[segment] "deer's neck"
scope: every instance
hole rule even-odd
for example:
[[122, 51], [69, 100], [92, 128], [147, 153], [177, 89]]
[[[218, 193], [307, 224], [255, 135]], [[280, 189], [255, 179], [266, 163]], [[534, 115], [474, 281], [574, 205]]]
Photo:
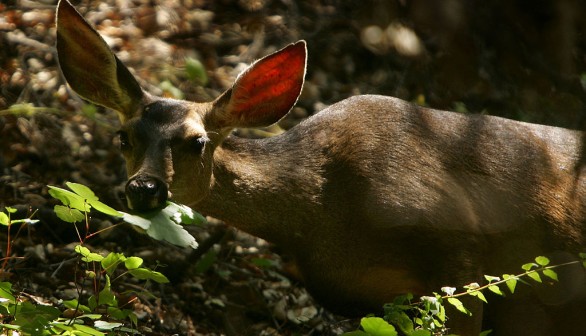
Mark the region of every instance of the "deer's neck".
[[195, 206], [197, 210], [222, 220], [242, 230], [281, 245], [291, 243], [296, 235], [301, 235], [304, 223], [318, 215], [315, 210], [319, 208], [319, 189], [322, 181], [318, 173], [319, 165], [312, 164], [294, 152], [299, 149], [294, 141], [282, 139], [287, 134], [268, 139], [255, 140], [230, 137], [214, 152], [214, 163], [211, 189], [208, 197]]

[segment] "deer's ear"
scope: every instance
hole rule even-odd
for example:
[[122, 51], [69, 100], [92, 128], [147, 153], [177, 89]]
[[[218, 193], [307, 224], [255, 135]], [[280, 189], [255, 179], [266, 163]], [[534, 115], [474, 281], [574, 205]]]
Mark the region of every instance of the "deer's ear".
[[215, 106], [209, 117], [214, 125], [220, 128], [231, 127], [256, 127], [267, 126], [276, 122], [284, 116], [295, 104], [302, 90], [306, 69], [306, 62], [307, 54], [305, 41], [299, 41], [257, 61], [239, 75], [231, 89], [227, 91], [214, 102]]
[[90, 25], [67, 0], [59, 0], [57, 12], [57, 49], [60, 68], [67, 81], [75, 92], [84, 98], [96, 104], [116, 110], [123, 122], [133, 116], [143, 96], [143, 91], [136, 80], [129, 71], [113, 53], [98, 32], [94, 29]]

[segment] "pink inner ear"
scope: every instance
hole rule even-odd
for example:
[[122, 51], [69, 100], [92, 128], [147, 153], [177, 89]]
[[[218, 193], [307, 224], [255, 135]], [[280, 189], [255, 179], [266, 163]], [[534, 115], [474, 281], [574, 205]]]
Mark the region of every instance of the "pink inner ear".
[[238, 79], [234, 87], [231, 102], [231, 109], [235, 116], [246, 124], [256, 125], [276, 122], [291, 109], [297, 100], [302, 88], [305, 74], [306, 52], [304, 42], [298, 42], [260, 60], [254, 64], [244, 73]]

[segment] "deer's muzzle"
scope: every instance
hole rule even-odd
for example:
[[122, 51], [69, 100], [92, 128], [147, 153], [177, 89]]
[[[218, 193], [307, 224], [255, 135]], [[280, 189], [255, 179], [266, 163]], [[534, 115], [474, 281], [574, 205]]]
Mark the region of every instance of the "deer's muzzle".
[[148, 176], [140, 175], [134, 177], [127, 182], [125, 190], [128, 207], [133, 210], [139, 212], [145, 212], [161, 208], [165, 206], [168, 196], [168, 189], [165, 182], [153, 176]]

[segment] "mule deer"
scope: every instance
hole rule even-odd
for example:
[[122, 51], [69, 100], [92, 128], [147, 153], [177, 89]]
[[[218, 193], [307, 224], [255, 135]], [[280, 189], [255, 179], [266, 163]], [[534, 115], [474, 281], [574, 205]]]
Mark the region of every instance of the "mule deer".
[[[129, 176], [126, 191], [129, 207], [139, 212], [160, 208], [169, 197], [276, 244], [293, 256], [303, 281], [315, 298], [329, 308], [346, 315], [375, 312], [400, 293], [428, 294], [445, 285], [462, 285], [481, 280], [483, 274], [514, 273], [522, 263], [544, 254], [564, 256], [566, 252], [574, 253], [585, 247], [585, 180], [580, 159], [583, 136], [581, 132], [481, 115], [467, 115], [416, 106], [396, 98], [372, 95], [356, 96], [334, 104], [280, 135], [264, 139], [247, 139], [230, 136], [232, 128], [265, 126], [277, 122], [293, 107], [303, 87], [306, 64], [306, 42], [299, 41], [255, 62], [237, 78], [233, 86], [212, 102], [198, 103], [156, 97], [144, 91], [99, 35], [66, 0], [59, 1], [57, 19], [57, 45], [60, 67], [70, 86], [86, 100], [118, 111], [121, 123], [120, 140]], [[489, 306], [501, 333], [522, 334], [543, 334], [577, 325], [559, 323], [558, 315], [574, 316], [584, 308], [584, 271], [579, 268], [572, 270], [562, 293], [548, 297], [551, 303], [567, 305], [551, 308], [537, 303], [536, 297]], [[476, 318], [454, 318], [454, 331], [467, 335], [479, 333], [482, 307], [472, 302]], [[530, 311], [526, 321], [514, 312]]]

